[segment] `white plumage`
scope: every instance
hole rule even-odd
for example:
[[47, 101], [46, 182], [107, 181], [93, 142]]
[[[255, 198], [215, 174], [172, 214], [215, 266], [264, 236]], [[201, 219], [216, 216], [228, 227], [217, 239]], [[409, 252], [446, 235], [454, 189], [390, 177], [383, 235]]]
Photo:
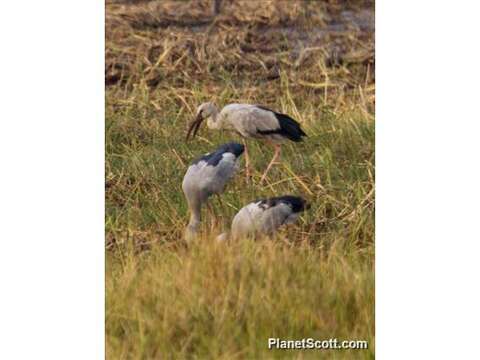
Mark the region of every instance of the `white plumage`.
[[186, 198], [190, 212], [190, 220], [186, 230], [185, 237], [188, 242], [196, 236], [201, 220], [201, 209], [211, 195], [222, 193], [227, 183], [234, 175], [238, 167], [238, 159], [244, 151], [244, 146], [237, 143], [229, 143], [221, 146], [213, 152], [206, 154], [192, 163], [192, 165], [188, 168], [183, 180], [182, 188]]
[[[287, 140], [298, 142], [306, 135], [301, 128], [299, 123], [287, 115], [276, 112], [259, 105], [241, 104], [232, 104], [225, 106], [220, 112], [214, 103], [208, 102], [200, 105], [197, 110], [196, 119], [191, 123], [187, 133], [187, 141], [190, 136], [195, 137], [203, 120], [207, 118], [207, 125], [209, 129], [226, 130], [233, 131], [240, 135], [243, 139], [249, 138], [260, 139], [272, 144], [275, 148], [275, 154], [261, 178], [261, 183], [265, 180], [267, 173], [280, 155], [280, 144]], [[244, 139], [247, 178], [250, 176], [248, 150]]]
[[234, 239], [239, 239], [249, 237], [255, 237], [259, 235], [271, 236], [283, 225], [294, 223], [302, 212], [309, 206], [303, 198], [295, 196], [288, 195], [255, 201], [243, 207], [235, 216], [232, 222], [230, 233], [229, 235], [225, 233], [220, 235], [217, 240], [224, 240], [229, 236]]

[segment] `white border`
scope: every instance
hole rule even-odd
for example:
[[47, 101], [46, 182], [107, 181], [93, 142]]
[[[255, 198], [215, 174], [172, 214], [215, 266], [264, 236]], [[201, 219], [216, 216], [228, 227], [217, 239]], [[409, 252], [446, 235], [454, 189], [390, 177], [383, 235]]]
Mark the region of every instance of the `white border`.
[[[1, 165], [0, 188], [0, 267], [1, 285], [0, 308], [0, 358], [98, 359], [104, 357], [103, 135], [103, 99], [104, 3], [95, 1], [43, 1], [2, 2], [0, 25], [2, 55], [0, 59], [0, 143]], [[377, 2], [377, 273], [376, 346], [378, 359], [424, 359], [479, 358], [480, 348], [477, 344], [480, 300], [478, 283], [479, 231], [479, 94], [478, 7], [471, 1]]]
[[0, 152], [1, 156], [0, 195], [0, 288], [0, 359], [102, 359], [104, 355], [104, 194], [103, 167], [104, 151], [104, 4], [100, 1], [41, 1], [8, 1], [0, 5], [1, 54], [0, 59]]
[[467, 359], [480, 358], [478, 342], [479, 306], [479, 256], [480, 252], [479, 219], [480, 154], [479, 69], [480, 64], [478, 15], [479, 9], [475, 1], [409, 1], [378, 1], [376, 16], [377, 131], [376, 162], [377, 167], [376, 238], [376, 294], [376, 351], [379, 359]]

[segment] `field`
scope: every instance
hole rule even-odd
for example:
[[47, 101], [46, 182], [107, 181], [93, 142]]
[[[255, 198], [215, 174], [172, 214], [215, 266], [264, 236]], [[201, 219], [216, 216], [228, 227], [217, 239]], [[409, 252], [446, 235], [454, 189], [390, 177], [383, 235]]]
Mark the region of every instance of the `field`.
[[[374, 139], [375, 82], [373, 4], [369, 1], [223, 1], [215, 17], [210, 0], [194, 2], [138, 1], [107, 3], [106, 32], [106, 346], [108, 359], [242, 359], [293, 358], [374, 359]], [[282, 147], [282, 164], [273, 167], [264, 186], [258, 182], [274, 150], [256, 141], [248, 141], [254, 172], [251, 184], [246, 181], [243, 167], [222, 196], [223, 204], [212, 198], [213, 215], [205, 209], [201, 240], [187, 247], [182, 238], [189, 212], [180, 187], [188, 163], [222, 143], [238, 139], [235, 135], [201, 129], [196, 140], [185, 143], [187, 123], [193, 119], [197, 105], [212, 100], [220, 106], [234, 102], [258, 103], [288, 114], [300, 122], [308, 136], [303, 143], [289, 143]], [[257, 198], [294, 193], [305, 197], [312, 206], [296, 224], [282, 230], [277, 239], [218, 244], [212, 238], [228, 226], [234, 214], [245, 204]], [[369, 350], [267, 350], [267, 338], [368, 340]]]

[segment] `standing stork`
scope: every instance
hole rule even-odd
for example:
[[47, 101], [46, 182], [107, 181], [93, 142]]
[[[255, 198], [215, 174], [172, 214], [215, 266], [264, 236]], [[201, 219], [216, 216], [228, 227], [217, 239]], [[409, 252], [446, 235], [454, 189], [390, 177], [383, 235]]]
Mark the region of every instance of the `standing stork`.
[[190, 220], [185, 233], [185, 239], [188, 241], [192, 240], [197, 234], [201, 219], [201, 206], [206, 203], [209, 197], [214, 194], [219, 194], [223, 192], [227, 182], [233, 177], [238, 167], [239, 158], [244, 151], [244, 145], [232, 142], [221, 146], [211, 153], [208, 153], [196, 160], [189, 167], [183, 179], [182, 188], [186, 198], [190, 212]]
[[236, 132], [243, 138], [243, 142], [245, 146], [246, 176], [250, 178], [250, 168], [248, 152], [245, 139], [250, 138], [261, 139], [274, 146], [275, 150], [274, 155], [267, 167], [261, 178], [261, 184], [264, 181], [268, 172], [280, 155], [280, 146], [284, 141], [289, 140], [296, 142], [302, 141], [302, 137], [306, 135], [299, 123], [287, 115], [279, 113], [259, 105], [241, 104], [229, 104], [219, 111], [215, 104], [211, 102], [207, 102], [202, 104], [198, 107], [195, 120], [191, 123], [187, 133], [186, 140], [188, 141], [191, 133], [194, 138], [203, 120], [207, 118], [207, 125], [209, 129], [227, 130]]
[[282, 225], [294, 223], [302, 212], [310, 207], [304, 199], [298, 196], [286, 195], [261, 200], [257, 200], [243, 207], [235, 216], [232, 222], [230, 233], [223, 233], [217, 237], [217, 241], [223, 241], [230, 237], [234, 239], [239, 239], [249, 237], [254, 237], [261, 235], [272, 236]]

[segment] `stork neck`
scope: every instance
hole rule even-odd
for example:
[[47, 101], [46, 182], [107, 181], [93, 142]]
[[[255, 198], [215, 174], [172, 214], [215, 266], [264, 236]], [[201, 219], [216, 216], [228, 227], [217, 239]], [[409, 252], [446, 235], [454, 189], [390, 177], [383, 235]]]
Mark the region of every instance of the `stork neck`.
[[200, 224], [200, 215], [192, 214], [189, 221], [188, 227], [197, 229]]
[[189, 222], [186, 228], [185, 235], [185, 241], [189, 242], [195, 239], [197, 235], [201, 220], [201, 202], [196, 198], [188, 197], [189, 208], [190, 212], [190, 217]]
[[192, 214], [189, 223], [186, 228], [185, 235], [185, 239], [188, 243], [196, 239], [200, 222], [200, 218], [197, 216]]
[[194, 202], [193, 206], [191, 206], [190, 211], [191, 212], [188, 227], [195, 229], [198, 228], [199, 225], [201, 221], [201, 204], [198, 202]]
[[221, 127], [221, 116], [220, 116], [218, 108], [215, 107], [211, 115], [207, 120], [207, 124], [208, 128], [213, 129], [220, 129]]

